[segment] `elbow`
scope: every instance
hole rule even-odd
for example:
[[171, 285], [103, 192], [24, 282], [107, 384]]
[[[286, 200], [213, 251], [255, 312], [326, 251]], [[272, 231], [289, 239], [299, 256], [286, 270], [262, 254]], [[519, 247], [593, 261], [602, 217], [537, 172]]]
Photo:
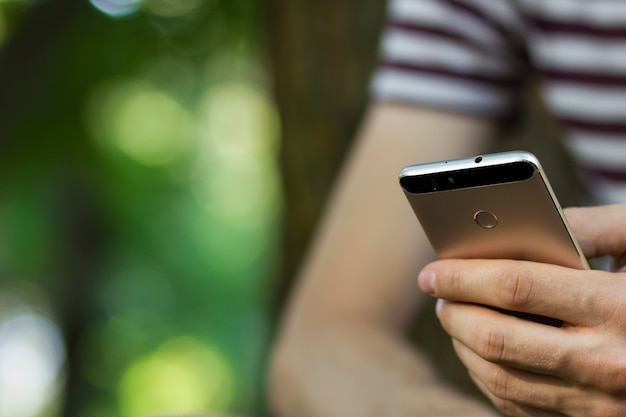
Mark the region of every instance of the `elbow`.
[[299, 375], [297, 355], [292, 354], [292, 349], [288, 344], [283, 341], [279, 341], [274, 348], [270, 360], [268, 369], [267, 390], [267, 394], [268, 404], [272, 413], [276, 417], [284, 417], [297, 415], [303, 416], [303, 410], [298, 405], [298, 399]]

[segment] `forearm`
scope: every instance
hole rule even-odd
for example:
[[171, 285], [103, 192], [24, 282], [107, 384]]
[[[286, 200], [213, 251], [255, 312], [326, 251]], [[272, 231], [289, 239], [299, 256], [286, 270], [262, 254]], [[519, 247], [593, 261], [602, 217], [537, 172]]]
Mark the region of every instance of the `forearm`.
[[360, 416], [364, 417], [399, 416], [496, 416], [490, 408], [446, 387], [438, 381], [427, 360], [401, 337], [372, 322], [335, 321], [306, 326], [307, 331], [286, 332], [274, 359], [270, 390], [274, 394], [272, 400], [277, 416], [324, 417]]
[[403, 417], [420, 416], [431, 407], [429, 417], [455, 415], [444, 409], [457, 407], [460, 415], [467, 416], [472, 406], [484, 414], [483, 409], [438, 384], [427, 362], [407, 344], [401, 334], [423, 301], [415, 287], [415, 280], [420, 266], [431, 260], [432, 251], [397, 183], [397, 174], [403, 165], [420, 161], [440, 159], [482, 152], [489, 143], [490, 126], [484, 121], [439, 112], [380, 104], [373, 109], [348, 160], [299, 276], [284, 317], [274, 357], [270, 393], [279, 416], [382, 417], [398, 415]]

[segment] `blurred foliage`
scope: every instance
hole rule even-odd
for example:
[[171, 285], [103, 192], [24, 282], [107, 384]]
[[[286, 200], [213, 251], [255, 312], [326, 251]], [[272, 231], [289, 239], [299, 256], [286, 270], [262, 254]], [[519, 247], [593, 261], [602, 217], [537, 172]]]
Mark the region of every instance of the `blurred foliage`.
[[[46, 323], [34, 328], [41, 340], [31, 358], [17, 354], [4, 362], [33, 364], [21, 378], [35, 378], [38, 369], [54, 370], [38, 411], [19, 405], [36, 397], [31, 391], [10, 400], [3, 398], [3, 388], [16, 389], [15, 376], [0, 358], [0, 417], [56, 416], [100, 417], [211, 411], [228, 411], [253, 415], [261, 413], [262, 360], [270, 333], [269, 301], [276, 264], [281, 198], [276, 163], [279, 132], [278, 116], [267, 91], [261, 2], [246, 0], [12, 0], [0, 0], [0, 223], [0, 352], [12, 342], [30, 340], [13, 331], [2, 338], [2, 326], [20, 315]], [[64, 336], [64, 348], [54, 344], [58, 331]]]

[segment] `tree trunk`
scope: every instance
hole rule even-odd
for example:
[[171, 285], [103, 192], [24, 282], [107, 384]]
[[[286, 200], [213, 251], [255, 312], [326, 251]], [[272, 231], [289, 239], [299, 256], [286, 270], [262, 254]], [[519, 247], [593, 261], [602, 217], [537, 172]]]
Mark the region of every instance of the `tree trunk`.
[[268, 0], [269, 42], [275, 96], [282, 119], [282, 144], [281, 165], [284, 182], [285, 206], [283, 252], [283, 278], [278, 287], [279, 306], [296, 271], [344, 155], [354, 135], [367, 101], [369, 79], [377, 59], [379, 32], [385, 17], [385, 0], [365, 1], [352, 0], [315, 1], [305, 0]]

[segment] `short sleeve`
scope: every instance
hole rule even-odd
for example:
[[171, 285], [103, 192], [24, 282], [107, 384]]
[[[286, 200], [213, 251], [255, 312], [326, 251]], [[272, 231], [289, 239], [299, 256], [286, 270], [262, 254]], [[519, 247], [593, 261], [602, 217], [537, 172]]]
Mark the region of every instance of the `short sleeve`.
[[523, 35], [523, 21], [509, 1], [496, 0], [391, 0], [389, 4], [388, 21], [382, 37], [380, 64], [372, 80], [371, 89], [374, 99], [405, 102], [498, 118], [508, 117], [519, 102], [520, 91], [525, 82], [529, 67]]

